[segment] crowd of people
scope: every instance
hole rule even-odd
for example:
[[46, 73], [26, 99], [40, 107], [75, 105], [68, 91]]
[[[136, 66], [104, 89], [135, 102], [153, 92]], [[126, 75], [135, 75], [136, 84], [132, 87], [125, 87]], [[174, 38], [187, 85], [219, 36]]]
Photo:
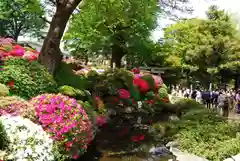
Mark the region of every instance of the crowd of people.
[[212, 90], [202, 90], [199, 88], [194, 89], [186, 88], [180, 88], [177, 86], [175, 87], [173, 87], [171, 91], [171, 95], [175, 96], [188, 98], [196, 100], [197, 102], [205, 104], [207, 107], [208, 108], [214, 109], [220, 112], [225, 116], [228, 116], [230, 110], [231, 111], [240, 114], [240, 89], [236, 90], [231, 89], [225, 90], [226, 89]]

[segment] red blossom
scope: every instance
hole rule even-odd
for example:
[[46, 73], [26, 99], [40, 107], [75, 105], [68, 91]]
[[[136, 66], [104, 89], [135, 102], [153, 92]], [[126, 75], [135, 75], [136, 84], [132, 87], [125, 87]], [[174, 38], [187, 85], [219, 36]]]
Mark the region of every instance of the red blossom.
[[149, 88], [150, 88], [147, 82], [147, 81], [144, 80], [140, 78], [135, 78], [133, 82], [133, 83], [139, 88], [140, 92], [144, 93], [148, 92]]
[[145, 136], [142, 134], [137, 134], [139, 135], [132, 136], [131, 139], [134, 143], [135, 142], [141, 141], [145, 139]]
[[13, 79], [11, 82], [10, 80], [7, 84], [10, 88], [14, 88], [15, 83]]
[[169, 99], [167, 97], [162, 99], [164, 101], [162, 102], [169, 103]]

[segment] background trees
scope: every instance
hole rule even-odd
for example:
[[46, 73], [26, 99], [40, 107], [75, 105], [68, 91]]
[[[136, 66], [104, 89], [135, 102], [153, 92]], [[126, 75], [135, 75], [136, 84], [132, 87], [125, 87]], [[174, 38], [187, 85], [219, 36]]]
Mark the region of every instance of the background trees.
[[[207, 84], [214, 78], [222, 82], [227, 82], [234, 78], [236, 79], [239, 67], [240, 50], [239, 46], [240, 40], [237, 34], [237, 30], [230, 16], [222, 10], [220, 10], [215, 6], [211, 6], [206, 14], [207, 14], [207, 19], [193, 19], [180, 21], [177, 23], [168, 27], [165, 31], [165, 46], [168, 48], [166, 53], [170, 61], [166, 61], [175, 64], [169, 64], [172, 65], [185, 66], [193, 68], [197, 68], [195, 77], [202, 80]], [[178, 62], [172, 61], [174, 57]]]
[[6, 37], [10, 37], [14, 38], [17, 42], [19, 36], [29, 33], [33, 35], [34, 36], [39, 37], [41, 32], [39, 31], [45, 27], [45, 22], [43, 19], [44, 15], [44, 11], [41, 9], [40, 2], [39, 0], [27, 0], [29, 1], [21, 0], [0, 0], [0, 36]]

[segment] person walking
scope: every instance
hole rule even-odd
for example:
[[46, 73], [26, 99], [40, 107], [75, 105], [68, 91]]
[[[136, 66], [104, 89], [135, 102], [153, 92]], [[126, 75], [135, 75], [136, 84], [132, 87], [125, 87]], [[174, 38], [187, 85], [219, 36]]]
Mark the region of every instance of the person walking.
[[224, 91], [220, 91], [222, 92], [219, 92], [218, 101], [218, 107], [219, 113], [223, 116], [228, 117], [229, 113], [229, 108], [228, 99]]
[[239, 91], [237, 91], [235, 99], [236, 99], [236, 109], [238, 114], [240, 114], [240, 89], [237, 90]]
[[200, 90], [198, 88], [196, 91], [196, 101], [199, 103], [201, 103], [202, 99], [202, 94]]

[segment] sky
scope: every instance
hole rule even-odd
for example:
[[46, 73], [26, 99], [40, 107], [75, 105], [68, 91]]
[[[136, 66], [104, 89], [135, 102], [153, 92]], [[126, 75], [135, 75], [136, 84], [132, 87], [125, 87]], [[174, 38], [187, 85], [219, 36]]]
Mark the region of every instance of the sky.
[[[186, 16], [189, 18], [197, 17], [195, 18], [205, 18], [205, 12], [207, 11], [208, 7], [212, 5], [216, 5], [221, 9], [223, 9], [228, 12], [235, 15], [240, 15], [240, 0], [190, 0], [190, 2], [193, 7], [193, 13], [191, 13], [191, 15]], [[174, 22], [171, 21], [167, 19], [159, 19], [159, 27], [154, 31], [152, 35], [153, 39], [157, 41], [157, 40], [163, 36], [162, 28]]]

